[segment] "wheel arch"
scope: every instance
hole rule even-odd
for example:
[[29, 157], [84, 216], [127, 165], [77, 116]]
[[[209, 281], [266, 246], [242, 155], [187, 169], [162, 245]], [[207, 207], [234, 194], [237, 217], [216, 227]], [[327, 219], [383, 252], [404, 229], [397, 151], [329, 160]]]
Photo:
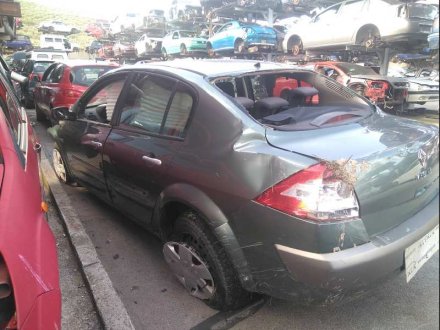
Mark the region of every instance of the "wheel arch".
[[171, 234], [174, 224], [180, 214], [187, 211], [194, 211], [208, 227], [212, 233], [222, 245], [239, 275], [240, 281], [245, 288], [251, 288], [251, 276], [247, 261], [239, 244], [237, 239], [230, 226], [227, 218], [216, 203], [209, 198], [206, 194], [197, 188], [188, 184], [181, 183], [172, 185], [165, 189], [161, 194], [155, 208], [153, 216], [153, 227], [154, 231], [158, 232], [160, 237], [164, 240]]
[[355, 36], [354, 40], [356, 45], [360, 44], [362, 40], [361, 39], [361, 38], [363, 35], [364, 34], [371, 29], [378, 32], [380, 36], [380, 31], [378, 27], [374, 24], [366, 24], [359, 27], [359, 28], [356, 33]]

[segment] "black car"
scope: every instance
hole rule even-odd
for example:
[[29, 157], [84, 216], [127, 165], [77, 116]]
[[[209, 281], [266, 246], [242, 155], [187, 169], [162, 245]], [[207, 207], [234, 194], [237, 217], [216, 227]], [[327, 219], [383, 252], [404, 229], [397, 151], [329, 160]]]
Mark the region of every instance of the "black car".
[[[53, 154], [54, 167], [59, 178], [65, 182], [74, 180], [160, 237], [164, 241], [163, 254], [171, 269], [190, 294], [205, 301], [214, 308], [231, 309], [243, 306], [255, 292], [291, 299], [325, 297], [326, 301], [338, 300], [347, 292], [360, 292], [385, 277], [405, 269], [408, 282], [421, 266], [438, 248], [438, 161], [439, 135], [438, 128], [388, 115], [353, 91], [322, 75], [290, 66], [267, 62], [231, 60], [199, 61], [184, 60], [122, 67], [101, 77], [88, 89], [72, 108], [56, 108], [60, 125], [54, 133], [56, 144]], [[293, 84], [285, 100], [274, 95], [277, 84]]]

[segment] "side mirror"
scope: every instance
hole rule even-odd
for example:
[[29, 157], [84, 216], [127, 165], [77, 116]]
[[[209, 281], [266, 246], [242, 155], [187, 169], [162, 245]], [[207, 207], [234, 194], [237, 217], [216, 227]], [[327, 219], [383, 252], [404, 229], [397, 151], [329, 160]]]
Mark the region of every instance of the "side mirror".
[[70, 108], [66, 107], [55, 107], [57, 108], [53, 108], [55, 118], [59, 121], [62, 120], [73, 121], [77, 119], [76, 113], [70, 111]]
[[32, 78], [32, 81], [35, 82], [40, 82], [40, 79], [38, 75], [34, 75]]

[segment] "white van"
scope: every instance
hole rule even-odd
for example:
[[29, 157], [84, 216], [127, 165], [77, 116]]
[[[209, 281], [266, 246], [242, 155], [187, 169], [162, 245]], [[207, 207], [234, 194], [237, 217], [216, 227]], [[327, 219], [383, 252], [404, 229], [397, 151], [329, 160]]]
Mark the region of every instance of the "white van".
[[65, 51], [50, 49], [33, 49], [33, 50], [27, 53], [27, 58], [28, 58], [36, 60], [44, 60], [63, 61], [68, 60], [68, 56], [66, 52]]
[[68, 51], [71, 49], [71, 45], [69, 41], [65, 37], [61, 35], [51, 34], [42, 34], [40, 37], [40, 48], [52, 49], [59, 50]]

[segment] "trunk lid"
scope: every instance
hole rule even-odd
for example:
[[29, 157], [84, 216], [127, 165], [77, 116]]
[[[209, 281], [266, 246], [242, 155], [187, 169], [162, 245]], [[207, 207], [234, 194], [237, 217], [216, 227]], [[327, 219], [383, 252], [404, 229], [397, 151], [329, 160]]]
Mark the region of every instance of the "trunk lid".
[[438, 154], [439, 133], [436, 127], [424, 125], [414, 121], [386, 115], [375, 114], [357, 123], [307, 131], [289, 132], [276, 131], [268, 129], [266, 136], [268, 141], [272, 146], [289, 151], [328, 161], [352, 159], [357, 162], [359, 173], [355, 189], [360, 204], [360, 215], [370, 236], [374, 236], [384, 232], [400, 224], [425, 207], [438, 193], [438, 179], [439, 175]]

